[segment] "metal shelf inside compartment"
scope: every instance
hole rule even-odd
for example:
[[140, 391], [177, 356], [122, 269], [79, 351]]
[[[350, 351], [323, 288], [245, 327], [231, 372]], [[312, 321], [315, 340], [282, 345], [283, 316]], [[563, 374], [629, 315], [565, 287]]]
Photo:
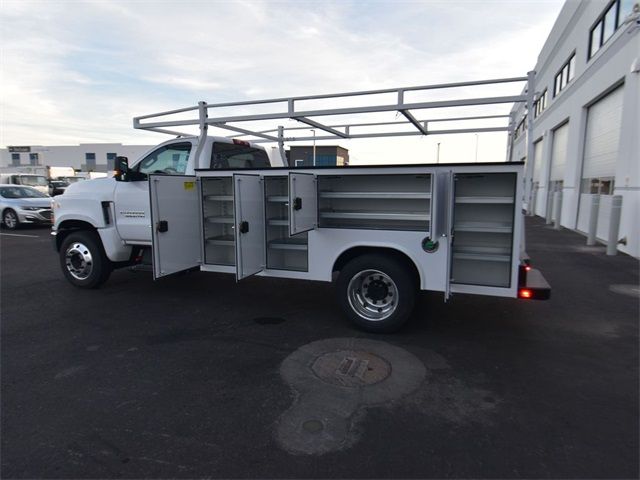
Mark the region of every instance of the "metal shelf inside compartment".
[[291, 238], [282, 238], [273, 240], [268, 243], [268, 247], [272, 249], [293, 250], [308, 250], [308, 245], [305, 238], [302, 240], [289, 237]]
[[215, 245], [226, 246], [235, 246], [235, 240], [234, 235], [221, 235], [217, 236], [209, 237], [206, 239], [207, 243]]
[[209, 216], [205, 217], [205, 220], [209, 223], [234, 224], [234, 216], [232, 215], [215, 215], [213, 216]]
[[320, 198], [334, 199], [400, 199], [398, 200], [407, 199], [431, 199], [431, 193], [427, 192], [384, 192], [380, 191], [376, 192], [339, 191], [325, 191], [320, 194]]
[[205, 195], [204, 198], [208, 201], [233, 201], [233, 195]]
[[282, 218], [269, 218], [267, 222], [269, 226], [288, 226], [289, 224], [288, 218], [284, 217]]
[[430, 221], [430, 214], [423, 212], [389, 212], [357, 211], [321, 211], [319, 215], [323, 218], [346, 219], [384, 220], [411, 221]]
[[488, 204], [514, 204], [514, 197], [480, 196], [458, 196], [454, 199], [456, 203]]
[[471, 232], [494, 233], [512, 233], [512, 223], [496, 222], [459, 222], [454, 225], [454, 230], [458, 232]]
[[509, 262], [511, 259], [511, 251], [509, 247], [487, 246], [455, 246], [454, 244], [453, 255], [454, 259], [461, 260], [489, 261], [494, 262]]
[[281, 203], [285, 203], [289, 201], [289, 200], [288, 196], [285, 196], [276, 195], [272, 196], [268, 196], [267, 199], [268, 202]]

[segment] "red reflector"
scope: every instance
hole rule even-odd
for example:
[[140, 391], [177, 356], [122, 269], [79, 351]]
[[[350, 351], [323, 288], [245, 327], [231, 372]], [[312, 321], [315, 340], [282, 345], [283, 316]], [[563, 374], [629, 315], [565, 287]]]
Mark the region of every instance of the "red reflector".
[[532, 298], [533, 294], [533, 292], [529, 289], [520, 289], [519, 292], [519, 297], [527, 299]]
[[250, 146], [250, 144], [249, 142], [236, 139], [233, 139], [233, 143], [237, 145]]

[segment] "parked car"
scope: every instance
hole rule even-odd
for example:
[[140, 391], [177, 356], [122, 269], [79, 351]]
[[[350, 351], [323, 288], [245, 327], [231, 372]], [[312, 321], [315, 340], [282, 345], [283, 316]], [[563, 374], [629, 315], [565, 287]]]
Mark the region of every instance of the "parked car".
[[49, 195], [52, 196], [59, 195], [63, 193], [69, 185], [69, 183], [62, 180], [57, 179], [49, 181]]
[[0, 208], [2, 223], [4, 227], [12, 230], [17, 228], [22, 224], [45, 224], [50, 225], [52, 221], [51, 197], [31, 187], [15, 185], [0, 185]]

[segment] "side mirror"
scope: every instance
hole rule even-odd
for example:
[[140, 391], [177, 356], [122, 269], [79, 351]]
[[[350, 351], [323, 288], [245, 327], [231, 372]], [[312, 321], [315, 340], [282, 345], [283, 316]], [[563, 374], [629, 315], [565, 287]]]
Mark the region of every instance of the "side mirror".
[[116, 167], [114, 173], [114, 177], [116, 181], [127, 181], [127, 174], [129, 171], [128, 158], [124, 156], [116, 156]]

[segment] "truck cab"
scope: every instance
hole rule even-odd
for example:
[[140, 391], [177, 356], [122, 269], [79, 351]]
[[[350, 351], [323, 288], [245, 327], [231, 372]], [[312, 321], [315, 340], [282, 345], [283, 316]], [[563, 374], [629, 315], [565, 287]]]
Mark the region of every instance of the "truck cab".
[[[162, 143], [146, 153], [139, 159], [131, 163], [123, 178], [103, 178], [78, 182], [69, 186], [63, 194], [56, 197], [53, 203], [54, 221], [52, 232], [56, 249], [60, 250], [70, 235], [87, 237], [87, 241], [99, 244], [106, 260], [114, 267], [129, 265], [141, 257], [152, 244], [149, 184], [148, 175], [193, 175], [197, 168], [264, 168], [272, 165], [265, 149], [247, 142], [219, 137], [207, 137], [199, 149], [198, 137], [179, 137]], [[64, 271], [70, 281], [79, 285], [98, 286], [100, 279], [90, 274], [88, 265], [95, 263], [95, 259], [84, 257], [78, 260], [77, 248], [71, 254], [79, 262], [74, 268], [71, 261]], [[275, 164], [283, 165], [281, 159], [275, 158]]]

